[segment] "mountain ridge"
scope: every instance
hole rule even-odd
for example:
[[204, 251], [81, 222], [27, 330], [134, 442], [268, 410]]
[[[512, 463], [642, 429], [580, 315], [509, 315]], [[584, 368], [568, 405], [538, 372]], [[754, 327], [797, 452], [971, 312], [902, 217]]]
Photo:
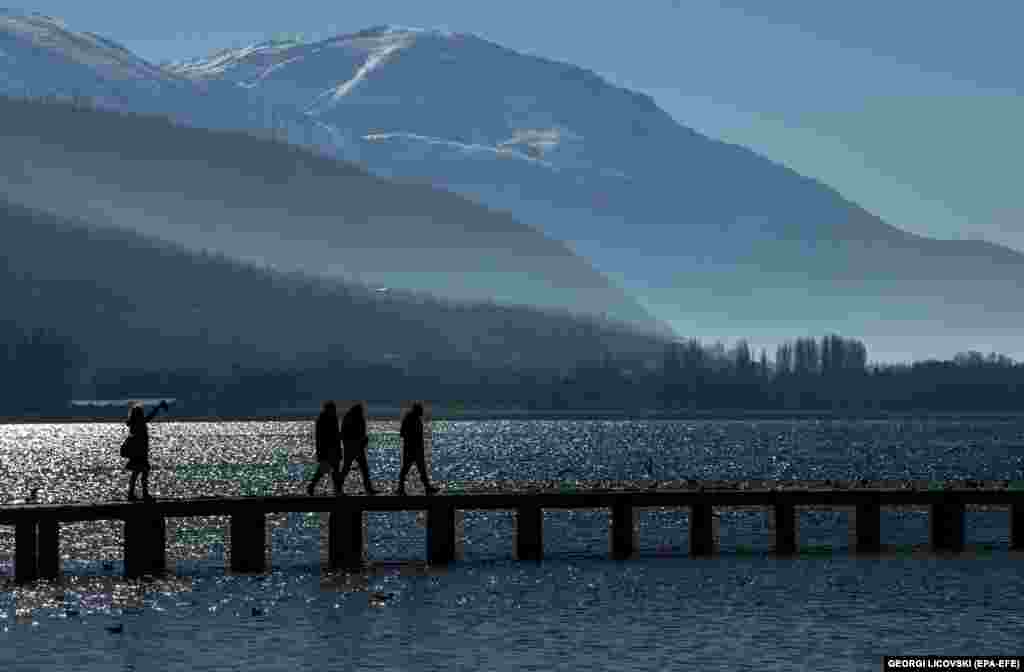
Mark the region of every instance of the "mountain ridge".
[[[827, 185], [746, 148], [705, 137], [679, 123], [645, 97], [607, 83], [591, 71], [487, 43], [389, 32], [373, 42], [330, 38], [352, 52], [329, 60], [344, 80], [376, 52], [400, 42], [392, 57], [373, 66], [375, 77], [347, 90], [344, 99], [312, 111], [324, 123], [344, 123], [358, 143], [359, 160], [376, 173], [424, 180], [542, 223], [681, 333], [707, 337], [732, 332], [763, 334], [777, 329], [778, 323], [801, 324], [808, 330], [838, 330], [866, 335], [877, 352], [931, 344], [921, 355], [956, 351], [952, 341], [973, 333], [967, 343], [1018, 351], [1005, 329], [1012, 321], [1012, 297], [1023, 288], [1021, 254], [1004, 246], [965, 245], [918, 236], [885, 222]], [[318, 95], [315, 46], [290, 48], [262, 64], [242, 58], [234, 73], [227, 67], [212, 77], [219, 81], [245, 81], [275, 103], [301, 106]], [[488, 148], [507, 146], [509, 138], [528, 130], [546, 138], [530, 156], [509, 163]], [[475, 94], [469, 99], [454, 98], [454, 84]], [[773, 297], [770, 311], [755, 297], [760, 291]], [[530, 92], [522, 107], [516, 97], [525, 86]], [[449, 99], [461, 100], [454, 112], [444, 106]], [[846, 311], [835, 301], [849, 301]]]
[[213, 249], [243, 260], [264, 261], [273, 266], [428, 292], [441, 296], [558, 308], [619, 319], [664, 334], [668, 332], [560, 241], [510, 216], [422, 183], [388, 181], [356, 166], [290, 145], [231, 132], [190, 128], [157, 118], [20, 101], [0, 100], [6, 122], [0, 133], [6, 152], [0, 159], [0, 191], [15, 201], [70, 217], [88, 212], [93, 219], [187, 245], [192, 249]]
[[429, 183], [531, 222], [572, 249], [679, 333], [705, 338], [740, 332], [756, 337], [777, 332], [779, 323], [800, 324], [808, 331], [839, 330], [868, 338], [873, 350], [901, 360], [911, 346], [923, 357], [977, 345], [1018, 353], [1005, 324], [1013, 321], [1014, 298], [1024, 286], [1013, 249], [918, 237], [867, 212], [833, 188], [746, 148], [704, 136], [673, 119], [649, 97], [611, 84], [590, 70], [506, 48], [475, 36], [439, 31], [409, 31], [390, 26], [257, 53], [228, 50], [217, 71], [202, 72], [203, 59], [190, 60], [190, 82], [230, 85], [306, 121], [311, 131], [284, 128], [286, 138], [362, 164], [374, 174]]
[[[85, 351], [93, 368], [229, 368], [233, 362], [256, 367], [278, 366], [298, 358], [322, 357], [369, 363], [387, 362], [392, 352], [409, 362], [425, 350], [438, 362], [479, 360], [475, 366], [500, 367], [508, 356], [517, 355], [532, 365], [558, 368], [580, 357], [599, 358], [604, 346], [623, 352], [637, 350], [653, 357], [662, 341], [615, 325], [548, 311], [475, 302], [456, 302], [408, 293], [381, 293], [368, 287], [296, 272], [279, 272], [127, 230], [61, 217], [0, 198], [0, 219], [7, 237], [8, 262], [0, 273], [0, 294], [6, 307], [3, 319], [23, 326], [57, 329]], [[316, 329], [293, 328], [297, 325], [316, 325]]]

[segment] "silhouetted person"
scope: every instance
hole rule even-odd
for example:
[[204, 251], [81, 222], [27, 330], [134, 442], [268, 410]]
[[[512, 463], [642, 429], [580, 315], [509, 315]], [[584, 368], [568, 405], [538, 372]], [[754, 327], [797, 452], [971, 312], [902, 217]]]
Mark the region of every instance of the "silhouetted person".
[[150, 470], [149, 455], [149, 444], [148, 423], [159, 411], [168, 409], [167, 401], [162, 401], [148, 416], [144, 415], [144, 409], [141, 403], [133, 405], [127, 423], [130, 433], [126, 443], [126, 450], [129, 460], [124, 469], [131, 471], [128, 495], [128, 500], [136, 500], [135, 488], [139, 474], [142, 473], [142, 487], [143, 499], [152, 500], [148, 490], [148, 483]]
[[402, 420], [400, 432], [403, 442], [402, 464], [396, 494], [405, 495], [405, 479], [414, 462], [417, 467], [421, 481], [427, 494], [437, 493], [438, 489], [430, 485], [427, 475], [427, 470], [425, 462], [424, 429], [422, 421], [423, 409], [421, 404], [415, 403], [412, 408]]
[[315, 428], [315, 447], [318, 464], [317, 470], [307, 488], [307, 493], [312, 496], [321, 477], [330, 471], [334, 486], [335, 494], [339, 496], [342, 492], [342, 482], [339, 470], [341, 458], [341, 438], [339, 429], [336, 404], [332, 401], [326, 401], [316, 421]]
[[366, 449], [368, 444], [367, 425], [362, 404], [357, 403], [346, 413], [342, 421], [341, 432], [342, 441], [344, 448], [344, 464], [341, 471], [340, 480], [343, 485], [351, 467], [353, 460], [357, 461], [362, 474], [363, 482], [366, 493], [370, 495], [377, 494], [372, 486], [369, 473]]

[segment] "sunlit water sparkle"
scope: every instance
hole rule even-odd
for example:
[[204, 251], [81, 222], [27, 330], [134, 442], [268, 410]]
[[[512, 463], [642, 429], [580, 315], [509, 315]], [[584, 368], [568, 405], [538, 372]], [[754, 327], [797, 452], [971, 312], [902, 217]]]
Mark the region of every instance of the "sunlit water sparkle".
[[[0, 592], [0, 667], [6, 670], [425, 669], [517, 670], [586, 669], [876, 669], [881, 654], [1017, 652], [1024, 637], [1022, 560], [1008, 554], [1006, 510], [967, 512], [967, 544], [991, 550], [949, 559], [910, 551], [928, 541], [927, 514], [912, 510], [883, 510], [883, 542], [908, 551], [872, 560], [849, 555], [847, 512], [800, 510], [800, 545], [825, 551], [785, 560], [764, 555], [772, 540], [765, 511], [721, 509], [721, 556], [696, 560], [686, 557], [688, 522], [685, 511], [645, 510], [639, 514], [641, 557], [621, 563], [607, 559], [607, 511], [545, 511], [543, 564], [513, 562], [511, 512], [464, 512], [461, 560], [446, 569], [426, 568], [424, 517], [414, 512], [368, 513], [368, 571], [358, 576], [322, 572], [324, 521], [318, 513], [270, 515], [272, 571], [263, 576], [235, 576], [225, 571], [227, 517], [168, 519], [168, 576], [151, 583], [122, 580], [121, 525], [105, 521], [61, 525], [62, 582], [15, 588], [9, 581]], [[597, 482], [792, 480], [1014, 480], [1024, 478], [1024, 421], [838, 422], [816, 421], [514, 421], [433, 422], [430, 468], [433, 480], [451, 489], [514, 482], [573, 488]], [[152, 430], [153, 493], [160, 497], [299, 493], [313, 465], [311, 422], [153, 423]], [[123, 500], [128, 476], [116, 451], [125, 432], [121, 423], [0, 425], [0, 503]], [[370, 471], [380, 487], [391, 488], [399, 467], [397, 423], [371, 422]], [[0, 577], [12, 575], [13, 529], [0, 527]], [[346, 483], [349, 492], [362, 492], [357, 473]], [[408, 489], [419, 488], [414, 469]]]

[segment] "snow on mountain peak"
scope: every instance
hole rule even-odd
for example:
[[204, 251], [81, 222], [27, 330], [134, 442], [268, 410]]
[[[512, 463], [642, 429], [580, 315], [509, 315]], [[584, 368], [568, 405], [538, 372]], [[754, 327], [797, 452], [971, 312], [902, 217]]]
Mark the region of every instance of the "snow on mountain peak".
[[581, 136], [563, 127], [554, 127], [555, 128], [532, 129], [516, 129], [512, 138], [498, 143], [497, 148], [523, 147], [529, 156], [539, 157], [561, 145], [565, 141], [577, 141], [582, 140]]
[[393, 132], [389, 133], [374, 133], [363, 135], [362, 139], [368, 142], [379, 143], [388, 142], [404, 144], [406, 148], [411, 150], [419, 146], [423, 147], [428, 146], [435, 148], [455, 151], [465, 156], [471, 155], [499, 157], [498, 156], [515, 158], [553, 170], [559, 170], [558, 166], [543, 160], [541, 152], [534, 151], [527, 145], [523, 151], [513, 145], [504, 145], [496, 147], [488, 145], [462, 142], [407, 132]]
[[[303, 44], [270, 42], [221, 52], [210, 58], [177, 65], [171, 71], [195, 80], [223, 80], [252, 91], [273, 104], [291, 108], [331, 127], [348, 129], [354, 138], [375, 144], [429, 147], [433, 153], [441, 146], [469, 154], [480, 154], [483, 148], [497, 156], [521, 158], [574, 171], [591, 169], [618, 175], [636, 172], [636, 168], [618, 164], [618, 156], [631, 154], [642, 163], [644, 138], [659, 134], [670, 123], [649, 97], [616, 87], [589, 70], [521, 53], [469, 34], [388, 24]], [[606, 114], [594, 115], [593, 100], [599, 96]], [[462, 102], [453, 109], [448, 103], [455, 98]], [[415, 108], [411, 117], [400, 110]]]
[[60, 19], [37, 12], [27, 12], [11, 8], [0, 8], [0, 16], [5, 15], [13, 19], [16, 18], [25, 21], [34, 21], [40, 23], [49, 23], [67, 30], [66, 24]]
[[257, 55], [270, 57], [297, 49], [307, 49], [316, 52], [326, 47], [368, 39], [381, 40], [377, 49], [383, 49], [397, 40], [405, 44], [418, 37], [432, 36], [446, 38], [458, 37], [461, 35], [439, 28], [428, 29], [390, 24], [385, 24], [364, 29], [354, 33], [341, 34], [313, 42], [289, 37], [272, 38], [256, 43], [241, 47], [221, 49], [207, 56], [180, 60], [168, 64], [170, 68], [188, 70], [197, 75], [220, 74], [224, 67]]
[[[16, 43], [41, 47], [53, 58], [100, 73], [114, 87], [131, 80], [154, 93], [168, 84], [198, 92], [213, 106], [213, 89], [252, 109], [247, 115], [251, 123], [280, 124], [281, 116], [266, 122], [267, 113], [259, 108], [267, 103], [291, 117], [285, 124], [303, 126], [304, 142], [314, 142], [330, 150], [368, 144], [429, 148], [429, 152], [456, 151], [464, 155], [512, 157], [546, 168], [623, 173], [636, 171], [618, 161], [624, 155], [643, 156], [642, 140], [635, 148], [621, 146], [636, 141], [636, 126], [649, 135], [658, 133], [657, 119], [652, 119], [653, 100], [617, 88], [596, 74], [577, 67], [519, 53], [472, 35], [453, 33], [445, 29], [385, 24], [315, 42], [278, 36], [241, 47], [224, 49], [206, 57], [153, 66], [115, 42], [89, 33], [74, 33], [52, 18], [0, 11], [0, 32], [13, 32]], [[607, 114], [593, 115], [592, 100], [599, 94]], [[67, 81], [84, 82], [85, 71], [68, 72]], [[470, 91], [458, 108], [450, 108], [447, 102]], [[529, 88], [508, 90], [508, 82], [529, 82]], [[410, 117], [401, 111], [410, 106], [418, 111]], [[624, 123], [632, 138], [624, 136], [619, 128]], [[108, 93], [117, 99], [123, 94], [112, 88]], [[27, 81], [12, 88], [31, 89]]]
[[340, 35], [333, 39], [348, 37], [370, 37], [388, 35], [435, 35], [443, 37], [454, 37], [456, 34], [442, 28], [433, 28], [429, 29], [418, 27], [414, 27], [392, 24], [383, 24], [362, 30], [350, 36]]
[[345, 96], [374, 70], [381, 66], [390, 57], [395, 53], [411, 44], [411, 40], [407, 39], [402, 41], [381, 46], [370, 52], [365, 62], [356, 72], [353, 77], [330, 90], [325, 92], [331, 102], [336, 102]]
[[[0, 34], [12, 38], [15, 50], [20, 43], [30, 50], [20, 58], [35, 60], [56, 58], [90, 68], [115, 78], [120, 77], [151, 80], [170, 80], [171, 76], [137, 56], [122, 45], [114, 41], [89, 32], [77, 32], [61, 20], [37, 13], [30, 14], [5, 8], [0, 10]], [[25, 83], [35, 86], [42, 86], [47, 78], [41, 78], [41, 81]], [[49, 82], [55, 85], [60, 82]]]

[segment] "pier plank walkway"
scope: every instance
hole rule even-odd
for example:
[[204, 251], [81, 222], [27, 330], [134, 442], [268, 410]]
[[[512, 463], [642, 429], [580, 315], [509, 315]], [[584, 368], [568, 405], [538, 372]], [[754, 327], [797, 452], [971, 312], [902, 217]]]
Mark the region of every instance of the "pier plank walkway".
[[231, 570], [242, 572], [262, 572], [267, 569], [266, 514], [288, 512], [329, 512], [328, 562], [331, 568], [354, 567], [361, 564], [365, 545], [363, 520], [365, 511], [425, 511], [427, 515], [427, 554], [430, 564], [444, 564], [455, 559], [455, 510], [515, 510], [514, 546], [517, 558], [539, 560], [543, 555], [543, 510], [548, 509], [608, 509], [610, 513], [609, 538], [612, 557], [629, 558], [637, 548], [636, 510], [642, 508], [688, 508], [690, 517], [690, 555], [697, 557], [715, 553], [716, 521], [712, 507], [763, 507], [770, 510], [774, 535], [772, 551], [781, 555], [797, 553], [797, 506], [853, 507], [855, 550], [859, 553], [876, 553], [881, 549], [880, 512], [884, 506], [928, 506], [931, 547], [937, 551], [959, 552], [964, 548], [964, 514], [966, 505], [1006, 506], [1010, 509], [1010, 549], [1024, 551], [1024, 491], [1012, 489], [822, 489], [781, 487], [754, 489], [618, 490], [460, 492], [431, 495], [259, 496], [182, 499], [159, 499], [149, 502], [0, 505], [0, 525], [15, 525], [15, 577], [20, 583], [59, 575], [59, 523], [99, 520], [123, 520], [125, 573], [131, 577], [164, 571], [166, 563], [166, 517], [230, 516]]

